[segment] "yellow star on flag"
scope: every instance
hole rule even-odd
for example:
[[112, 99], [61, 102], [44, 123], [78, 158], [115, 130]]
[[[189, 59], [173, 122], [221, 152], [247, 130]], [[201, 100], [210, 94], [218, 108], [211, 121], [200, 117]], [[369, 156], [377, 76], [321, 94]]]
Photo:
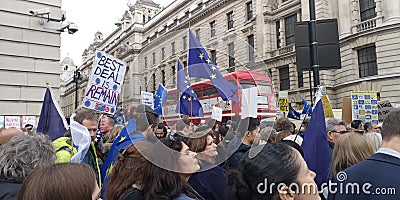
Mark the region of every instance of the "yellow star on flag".
[[214, 71], [217, 69], [215, 68], [217, 67], [213, 66], [210, 68]]
[[208, 63], [212, 62], [211, 61], [209, 58], [205, 61]]
[[181, 97], [184, 99], [188, 98], [184, 95]]
[[216, 78], [216, 74], [212, 74], [211, 77], [211, 79], [215, 79]]
[[204, 57], [204, 56], [201, 52], [199, 56], [202, 60]]
[[121, 137], [121, 138], [119, 142], [121, 142], [125, 140], [126, 136], [125, 136]]
[[190, 97], [189, 96], [188, 101], [191, 101], [193, 99]]

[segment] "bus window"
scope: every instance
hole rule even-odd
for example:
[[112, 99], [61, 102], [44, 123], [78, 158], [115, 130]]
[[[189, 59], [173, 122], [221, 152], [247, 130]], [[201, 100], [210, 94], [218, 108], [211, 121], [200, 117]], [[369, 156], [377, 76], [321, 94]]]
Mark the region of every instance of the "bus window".
[[202, 93], [202, 89], [200, 88], [195, 88], [193, 89], [196, 94], [197, 98], [201, 98], [203, 96]]
[[176, 104], [177, 100], [177, 93], [171, 93], [173, 94], [168, 94], [167, 96], [166, 103], [167, 105]]
[[229, 80], [229, 83], [230, 81], [233, 85], [237, 86], [237, 81], [235, 80]]
[[255, 81], [253, 80], [246, 79], [242, 79], [241, 81], [240, 79], [240, 83], [241, 89], [245, 89], [253, 87], [256, 87]]
[[270, 82], [262, 81], [257, 81], [259, 90], [261, 94], [272, 94], [273, 92], [272, 93], [272, 88]]
[[204, 89], [204, 96], [216, 96], [217, 94], [217, 92], [214, 86], [205, 86]]

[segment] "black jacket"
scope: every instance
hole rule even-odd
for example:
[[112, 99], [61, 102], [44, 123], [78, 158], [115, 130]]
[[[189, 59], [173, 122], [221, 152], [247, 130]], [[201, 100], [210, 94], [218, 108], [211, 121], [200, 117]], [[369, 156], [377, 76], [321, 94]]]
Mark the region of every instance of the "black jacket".
[[12, 200], [17, 199], [19, 191], [20, 191], [22, 184], [22, 182], [11, 180], [0, 179], [0, 200]]

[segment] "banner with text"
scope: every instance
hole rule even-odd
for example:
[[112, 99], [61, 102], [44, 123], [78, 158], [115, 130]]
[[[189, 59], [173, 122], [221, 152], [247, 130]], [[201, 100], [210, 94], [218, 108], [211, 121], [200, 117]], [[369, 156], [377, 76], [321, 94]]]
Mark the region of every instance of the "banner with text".
[[105, 113], [112, 114], [116, 111], [116, 107], [118, 103], [121, 90], [123, 84], [126, 67], [126, 63], [105, 53], [101, 51], [96, 51], [95, 57], [93, 62], [93, 66], [88, 85], [86, 89], [83, 106], [97, 111]]
[[0, 116], [0, 128], [4, 127], [4, 116]]
[[288, 91], [279, 91], [279, 95], [278, 102], [280, 112], [288, 112], [289, 110], [288, 93]]
[[22, 116], [22, 127], [25, 127], [25, 125], [30, 124], [34, 126], [36, 126], [36, 116]]
[[371, 122], [377, 124], [378, 124], [378, 109], [377, 92], [375, 91], [352, 91], [351, 93], [352, 109], [352, 120], [360, 120], [364, 123], [367, 122]]

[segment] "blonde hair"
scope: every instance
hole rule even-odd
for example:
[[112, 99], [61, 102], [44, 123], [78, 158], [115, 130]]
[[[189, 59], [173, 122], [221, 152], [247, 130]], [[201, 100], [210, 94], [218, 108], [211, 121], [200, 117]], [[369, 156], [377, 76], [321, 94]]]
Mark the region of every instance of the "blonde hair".
[[335, 144], [332, 157], [332, 166], [333, 174], [335, 175], [341, 171], [372, 156], [376, 152], [376, 148], [372, 141], [366, 136], [359, 133], [351, 132], [340, 136]]

